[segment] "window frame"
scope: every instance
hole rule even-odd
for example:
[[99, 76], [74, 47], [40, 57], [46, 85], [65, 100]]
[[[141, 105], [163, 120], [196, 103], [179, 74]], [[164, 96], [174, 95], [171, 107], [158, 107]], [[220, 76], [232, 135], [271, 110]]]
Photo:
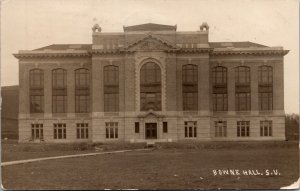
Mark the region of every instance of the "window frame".
[[[212, 81], [213, 105], [213, 111], [217, 112], [222, 111], [228, 111], [228, 84], [227, 86], [228, 78], [227, 68], [223, 66], [216, 66], [212, 68]], [[220, 103], [218, 102], [221, 101]]]
[[[258, 99], [259, 111], [272, 111], [273, 109], [273, 96], [274, 96], [273, 92], [274, 86], [273, 88], [274, 77], [273, 66], [263, 65], [258, 67]], [[263, 79], [267, 79], [268, 80], [263, 80]]]
[[[30, 113], [44, 113], [44, 72], [42, 69], [38, 69], [37, 68], [29, 70], [29, 97]], [[37, 103], [37, 107], [35, 106]], [[37, 99], [38, 97], [38, 101]]]
[[62, 68], [57, 68], [52, 70], [52, 113], [67, 113], [67, 89], [67, 70]]
[[250, 121], [237, 121], [237, 137], [250, 137]]
[[[162, 85], [162, 72], [161, 74], [162, 69], [160, 68], [159, 64], [150, 61], [143, 64], [140, 69], [140, 99], [140, 111], [147, 111], [151, 109], [155, 111], [161, 111], [162, 109], [162, 89], [161, 91]], [[154, 94], [154, 98], [151, 98], [150, 95], [153, 97]], [[151, 71], [153, 74], [150, 75]], [[152, 75], [151, 79], [149, 76], [151, 76]], [[153, 67], [152, 69], [150, 68]]]
[[184, 124], [184, 137], [187, 138], [197, 138], [197, 121], [185, 121]]
[[89, 139], [89, 124], [87, 123], [76, 123], [76, 138], [79, 139]]
[[216, 121], [214, 122], [215, 132], [215, 137], [227, 137], [227, 121]]
[[43, 129], [43, 123], [32, 123], [31, 126], [31, 140], [44, 140]]
[[273, 122], [270, 120], [262, 120], [264, 121], [260, 121], [260, 136], [263, 137], [272, 137], [273, 135]]
[[118, 131], [118, 122], [105, 122], [105, 128], [106, 134], [105, 132], [106, 136], [105, 135], [106, 139], [117, 139], [119, 138]]
[[198, 65], [190, 64], [186, 64], [182, 66], [182, 103], [183, 111], [197, 111], [198, 109]]
[[[104, 98], [104, 112], [119, 112], [119, 67], [115, 65], [107, 65], [103, 67], [103, 79], [104, 91], [104, 95], [103, 100]], [[109, 77], [114, 76], [111, 78]]]
[[238, 111], [251, 111], [251, 71], [250, 67], [246, 66], [237, 66], [239, 67], [235, 67], [235, 110]]
[[[53, 130], [54, 134], [53, 135], [53, 139], [58, 140], [67, 139], [66, 127], [66, 123], [54, 123], [53, 126]], [[59, 136], [60, 135], [62, 136]]]
[[75, 113], [89, 113], [90, 109], [90, 73], [89, 69], [85, 68], [79, 68], [74, 71], [75, 75]]

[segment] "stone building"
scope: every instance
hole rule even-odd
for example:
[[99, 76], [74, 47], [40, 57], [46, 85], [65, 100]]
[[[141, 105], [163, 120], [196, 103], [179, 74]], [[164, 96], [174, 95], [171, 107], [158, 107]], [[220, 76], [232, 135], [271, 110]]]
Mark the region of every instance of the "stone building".
[[144, 24], [124, 27], [124, 32], [116, 33], [103, 33], [97, 24], [92, 29], [92, 44], [55, 44], [33, 50], [20, 51], [13, 55], [19, 59], [19, 77], [20, 81], [19, 96], [19, 142], [31, 141], [60, 142], [87, 141], [121, 141], [140, 142], [149, 140], [153, 141], [202, 140], [246, 140], [285, 140], [283, 56], [289, 52], [281, 47], [270, 47], [250, 42], [209, 42], [209, 27], [206, 22], [201, 25], [199, 31], [185, 32], [177, 31], [177, 26], [154, 24]]

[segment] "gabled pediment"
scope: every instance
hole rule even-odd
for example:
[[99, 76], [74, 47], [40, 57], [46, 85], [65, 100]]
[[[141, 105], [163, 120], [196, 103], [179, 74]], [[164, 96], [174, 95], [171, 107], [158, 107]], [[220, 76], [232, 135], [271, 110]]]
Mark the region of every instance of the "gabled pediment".
[[130, 51], [147, 50], [164, 50], [162, 51], [169, 50], [174, 50], [178, 49], [177, 47], [157, 37], [150, 35], [147, 36], [125, 47], [125, 50]]
[[138, 115], [138, 117], [143, 118], [162, 118], [163, 116], [158, 114], [152, 110], [149, 110], [149, 111], [141, 115]]

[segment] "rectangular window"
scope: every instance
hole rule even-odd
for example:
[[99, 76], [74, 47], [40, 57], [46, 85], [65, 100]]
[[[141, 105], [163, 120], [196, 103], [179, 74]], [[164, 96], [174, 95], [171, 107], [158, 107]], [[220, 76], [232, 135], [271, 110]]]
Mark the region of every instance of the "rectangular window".
[[250, 100], [251, 102], [250, 93], [237, 93], [235, 94], [236, 98], [236, 111], [250, 111], [251, 109], [251, 105]]
[[30, 89], [29, 88], [30, 95], [30, 113], [43, 113], [44, 111], [44, 78], [43, 71], [39, 69], [33, 69], [29, 71]]
[[168, 123], [167, 122], [163, 122], [163, 133], [168, 133]]
[[236, 110], [237, 111], [249, 111], [251, 110], [250, 97], [251, 88], [250, 85], [250, 67], [246, 66], [240, 66], [235, 68], [235, 100], [236, 106], [235, 104]]
[[250, 135], [250, 121], [237, 121], [237, 136], [240, 137], [249, 137]]
[[104, 67], [104, 111], [107, 112], [118, 112], [119, 110], [119, 70], [118, 66], [110, 65]]
[[258, 70], [258, 92], [259, 98], [258, 96], [259, 110], [262, 111], [269, 111], [273, 110], [273, 68], [270, 66], [263, 65], [265, 66], [260, 66]]
[[31, 124], [31, 139], [34, 140], [43, 140], [43, 124], [35, 123], [33, 124]]
[[272, 121], [267, 121], [268, 120], [264, 121], [260, 121], [260, 136], [272, 136]]
[[216, 111], [227, 111], [228, 109], [228, 105], [227, 107], [228, 102], [227, 93], [227, 67], [217, 66], [212, 69], [212, 80], [213, 88], [212, 86], [213, 100], [213, 110]]
[[64, 123], [54, 123], [54, 139], [66, 139], [66, 124]]
[[77, 139], [87, 139], [89, 138], [88, 127], [88, 123], [78, 123], [76, 124], [77, 128]]
[[109, 139], [117, 139], [118, 137], [118, 122], [107, 122], [105, 123], [106, 129], [106, 138]]
[[80, 69], [75, 70], [75, 112], [78, 113], [88, 113], [89, 111], [90, 87], [89, 89], [90, 83], [89, 69], [82, 68]]
[[52, 72], [52, 112], [55, 113], [66, 113], [67, 111], [67, 72], [65, 69], [57, 68], [59, 69], [54, 69]]
[[215, 121], [215, 137], [226, 137], [227, 135], [227, 122], [225, 121]]
[[183, 124], [185, 124], [185, 137], [188, 138], [197, 137], [197, 122], [195, 121], [187, 121]]
[[196, 111], [198, 108], [198, 70], [197, 65], [187, 64], [182, 67], [182, 86], [183, 106], [183, 110], [186, 111]]
[[139, 122], [135, 122], [135, 133], [139, 133]]

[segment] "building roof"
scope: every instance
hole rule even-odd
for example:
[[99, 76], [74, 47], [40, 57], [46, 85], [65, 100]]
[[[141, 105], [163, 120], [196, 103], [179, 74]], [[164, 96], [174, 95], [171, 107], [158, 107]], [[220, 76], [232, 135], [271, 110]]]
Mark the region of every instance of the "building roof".
[[173, 25], [166, 25], [150, 23], [148, 23], [144, 24], [136, 25], [124, 27], [123, 26], [124, 32], [135, 31], [176, 31], [177, 27], [176, 25], [172, 26]]
[[69, 50], [67, 49], [71, 50], [73, 49], [74, 50], [87, 50], [87, 51], [92, 49], [92, 45], [90, 44], [54, 44], [50, 45], [36, 49], [33, 50], [35, 51], [52, 50]]
[[258, 47], [256, 48], [269, 47], [267, 46], [263, 45], [247, 41], [243, 42], [209, 42], [211, 48], [225, 48], [230, 47], [239, 48], [243, 48]]

